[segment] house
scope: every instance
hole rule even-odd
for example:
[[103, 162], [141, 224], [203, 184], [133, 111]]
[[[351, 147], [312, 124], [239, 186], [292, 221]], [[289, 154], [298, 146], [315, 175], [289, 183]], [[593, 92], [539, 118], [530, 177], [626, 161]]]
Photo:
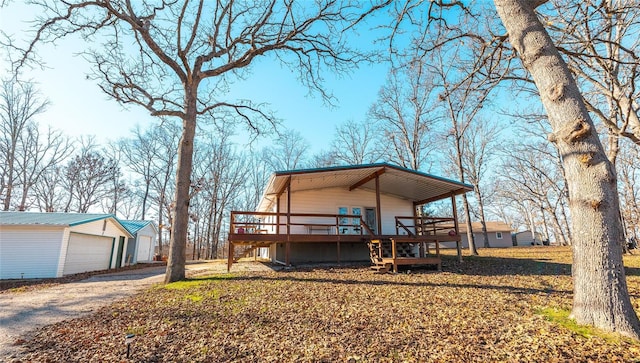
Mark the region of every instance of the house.
[[[439, 244], [444, 241], [454, 242], [460, 247], [455, 196], [473, 190], [472, 186], [451, 180], [385, 163], [298, 170], [280, 171], [271, 175], [256, 211], [231, 211], [228, 263], [229, 269], [234, 261], [256, 249], [260, 249], [260, 255], [269, 257], [273, 262], [288, 265], [292, 263], [362, 261], [370, 260], [377, 268], [386, 269], [404, 264], [436, 264], [440, 267]], [[444, 200], [451, 204], [452, 217], [420, 217], [421, 205]], [[242, 250], [237, 254], [236, 247]]]
[[124, 266], [126, 261], [124, 257], [128, 241], [132, 236], [122, 224], [111, 214], [51, 213], [9, 212], [0, 212], [0, 279], [43, 278], [50, 278], [89, 271], [102, 270]]
[[526, 231], [517, 232], [515, 235], [517, 246], [524, 246], [543, 245], [543, 241], [541, 239], [541, 234], [537, 232], [535, 234], [530, 230], [524, 230]]
[[152, 221], [136, 220], [121, 220], [121, 224], [128, 230], [133, 237], [128, 240], [127, 248], [125, 256], [125, 260], [127, 264], [135, 264], [139, 262], [146, 262], [153, 261], [158, 229]]
[[[486, 221], [485, 223], [490, 247], [494, 248], [499, 247], [513, 247], [513, 242], [511, 236], [512, 227], [504, 222], [496, 221]], [[484, 239], [481, 222], [472, 222], [472, 229], [476, 246], [476, 248], [480, 248], [484, 247]], [[461, 223], [460, 227], [461, 239], [462, 248], [468, 248], [468, 237], [465, 223]]]

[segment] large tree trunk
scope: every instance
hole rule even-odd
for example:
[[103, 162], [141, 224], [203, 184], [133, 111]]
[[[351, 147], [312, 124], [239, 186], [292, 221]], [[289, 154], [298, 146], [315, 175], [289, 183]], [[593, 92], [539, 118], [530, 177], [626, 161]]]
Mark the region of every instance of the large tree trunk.
[[579, 324], [590, 324], [608, 331], [615, 331], [630, 337], [640, 338], [640, 323], [629, 298], [622, 258], [622, 247], [623, 239], [615, 172], [605, 153], [577, 86], [566, 65], [534, 11], [535, 7], [545, 1], [509, 0], [494, 0], [499, 14], [508, 32], [510, 42], [518, 52], [523, 64], [531, 74], [539, 92], [553, 130], [548, 139], [555, 143], [562, 156], [568, 184], [574, 242], [573, 254], [574, 297], [572, 315]]
[[178, 151], [178, 159], [176, 185], [174, 204], [172, 211], [173, 217], [168, 260], [165, 278], [165, 283], [185, 280], [186, 248], [189, 219], [189, 211], [192, 165], [193, 163], [193, 154], [196, 125], [196, 97], [192, 95], [186, 95], [186, 115], [183, 121], [183, 128]]

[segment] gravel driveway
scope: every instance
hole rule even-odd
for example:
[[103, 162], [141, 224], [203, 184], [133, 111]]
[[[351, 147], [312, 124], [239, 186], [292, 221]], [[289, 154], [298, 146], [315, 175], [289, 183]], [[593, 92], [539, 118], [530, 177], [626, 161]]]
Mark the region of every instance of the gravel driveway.
[[[0, 294], [0, 357], [13, 357], [20, 347], [14, 344], [21, 339], [26, 338], [30, 332], [40, 327], [68, 319], [76, 318], [90, 313], [99, 308], [115, 301], [132, 295], [153, 284], [163, 282], [165, 267], [161, 266], [94, 276], [82, 281], [57, 285], [49, 288], [37, 289], [33, 291], [8, 293]], [[187, 275], [191, 276], [205, 274], [226, 272], [226, 264], [217, 262], [187, 265]], [[232, 272], [243, 271], [270, 270], [268, 266], [258, 263], [248, 262], [233, 265]]]

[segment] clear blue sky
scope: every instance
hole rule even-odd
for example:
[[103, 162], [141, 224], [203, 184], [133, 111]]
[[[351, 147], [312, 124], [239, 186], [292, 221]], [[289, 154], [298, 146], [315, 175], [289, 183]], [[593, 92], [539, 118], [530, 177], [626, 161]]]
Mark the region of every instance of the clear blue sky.
[[[232, 94], [257, 102], [269, 103], [276, 116], [282, 120], [285, 127], [298, 130], [311, 145], [311, 151], [315, 152], [328, 148], [336, 125], [350, 119], [360, 120], [366, 117], [366, 112], [375, 100], [379, 89], [385, 80], [387, 69], [385, 64], [366, 66], [341, 79], [327, 75], [327, 88], [337, 97], [339, 104], [334, 108], [326, 107], [319, 96], [309, 97], [308, 91], [296, 78], [296, 73], [282, 68], [278, 63], [262, 61], [254, 65], [251, 79], [232, 87]], [[71, 136], [94, 135], [101, 142], [129, 136], [131, 129], [137, 124], [143, 127], [154, 120], [142, 107], [131, 106], [125, 109], [102, 92], [94, 81], [85, 79], [91, 67], [83, 58], [73, 55], [89, 45], [78, 39], [67, 39], [55, 46], [48, 45], [39, 48], [39, 55], [46, 63], [47, 69], [28, 70], [22, 77], [36, 81], [43, 96], [49, 99], [51, 104], [47, 111], [36, 118], [42, 126], [50, 125]], [[0, 8], [0, 29], [18, 39], [24, 38], [23, 31], [28, 28], [28, 22], [37, 16], [36, 8], [14, 1], [8, 7]], [[4, 78], [7, 74], [4, 58], [0, 68], [0, 77]]]

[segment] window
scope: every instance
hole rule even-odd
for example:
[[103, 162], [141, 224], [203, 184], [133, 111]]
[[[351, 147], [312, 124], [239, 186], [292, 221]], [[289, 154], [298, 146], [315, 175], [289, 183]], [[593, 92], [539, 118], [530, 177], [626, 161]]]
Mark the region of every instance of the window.
[[496, 238], [499, 239], [503, 239], [502, 232], [496, 232]]

